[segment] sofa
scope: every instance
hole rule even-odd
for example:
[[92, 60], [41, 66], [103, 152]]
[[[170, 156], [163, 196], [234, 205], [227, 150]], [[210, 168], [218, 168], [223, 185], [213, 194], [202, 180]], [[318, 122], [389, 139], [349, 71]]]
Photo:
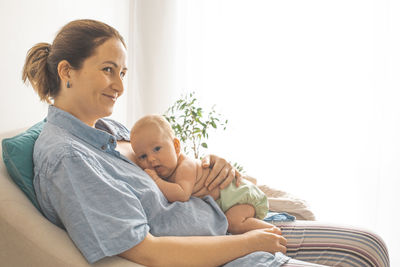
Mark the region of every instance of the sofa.
[[[20, 267], [29, 266], [52, 267], [62, 267], [66, 266], [83, 267], [91, 266], [102, 267], [110, 266], [117, 267], [127, 267], [144, 266], [129, 261], [118, 256], [105, 258], [91, 265], [88, 263], [64, 230], [54, 225], [44, 217], [41, 213], [32, 203], [27, 196], [11, 178], [3, 161], [3, 152], [0, 146], [0, 260], [1, 266], [16, 266]], [[314, 220], [314, 215], [308, 207], [305, 201], [294, 197], [283, 191], [276, 190], [264, 185], [259, 187], [269, 196], [270, 208], [271, 210], [287, 212], [299, 219], [304, 220]], [[14, 136], [24, 131], [25, 129], [16, 130], [0, 134], [0, 140]]]

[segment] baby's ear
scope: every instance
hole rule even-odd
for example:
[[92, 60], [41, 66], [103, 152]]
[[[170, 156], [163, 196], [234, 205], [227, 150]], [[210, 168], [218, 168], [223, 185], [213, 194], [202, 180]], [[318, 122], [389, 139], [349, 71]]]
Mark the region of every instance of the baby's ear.
[[177, 155], [181, 154], [180, 153], [180, 143], [179, 139], [175, 138], [173, 140], [175, 150]]

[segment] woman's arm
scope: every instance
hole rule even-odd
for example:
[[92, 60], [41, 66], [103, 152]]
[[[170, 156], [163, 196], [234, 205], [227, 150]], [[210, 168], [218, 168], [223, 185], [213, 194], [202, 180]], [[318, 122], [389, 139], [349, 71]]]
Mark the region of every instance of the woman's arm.
[[229, 185], [236, 177], [236, 186], [239, 185], [242, 178], [241, 174], [228, 162], [226, 160], [215, 155], [206, 155], [202, 160], [202, 168], [212, 168], [206, 180], [205, 185], [211, 192], [215, 188], [219, 186], [220, 189], [222, 189]]
[[135, 262], [148, 266], [219, 266], [235, 259], [256, 251], [264, 251], [273, 253], [278, 252], [286, 253], [286, 239], [279, 235], [270, 232], [266, 229], [252, 230], [242, 235], [212, 236], [176, 237], [154, 237], [149, 233], [142, 242], [130, 249], [120, 254], [120, 256]]

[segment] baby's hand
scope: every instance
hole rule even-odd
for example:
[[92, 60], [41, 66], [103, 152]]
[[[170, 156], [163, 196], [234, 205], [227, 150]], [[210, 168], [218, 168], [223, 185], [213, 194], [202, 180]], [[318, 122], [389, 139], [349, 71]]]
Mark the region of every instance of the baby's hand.
[[144, 171], [155, 181], [157, 181], [159, 178], [160, 180], [160, 178], [156, 172], [155, 170], [149, 169], [145, 169]]

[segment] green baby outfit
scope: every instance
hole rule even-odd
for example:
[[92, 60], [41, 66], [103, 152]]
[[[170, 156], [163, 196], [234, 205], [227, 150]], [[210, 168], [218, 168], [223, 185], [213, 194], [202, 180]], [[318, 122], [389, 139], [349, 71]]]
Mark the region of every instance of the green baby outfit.
[[259, 219], [264, 219], [268, 211], [268, 203], [267, 196], [255, 185], [248, 181], [243, 179], [238, 187], [235, 186], [236, 180], [235, 180], [229, 185], [227, 187], [220, 191], [220, 198], [216, 200], [217, 203], [220, 207], [224, 213], [233, 206], [239, 204], [247, 204], [252, 205], [255, 209], [255, 217]]

